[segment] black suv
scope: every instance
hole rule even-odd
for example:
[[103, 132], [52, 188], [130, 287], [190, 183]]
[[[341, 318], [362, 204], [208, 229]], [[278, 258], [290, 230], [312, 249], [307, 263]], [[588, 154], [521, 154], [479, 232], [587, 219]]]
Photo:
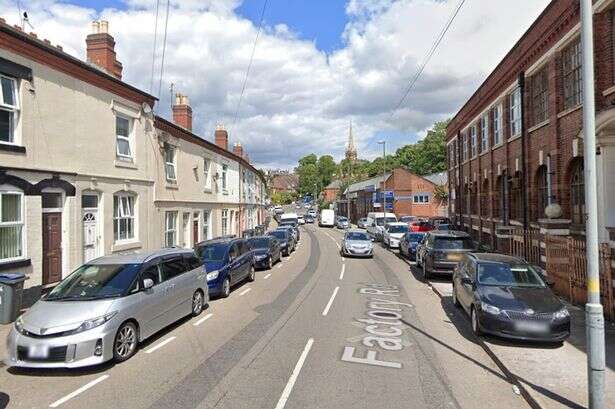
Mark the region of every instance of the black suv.
[[462, 258], [464, 254], [477, 250], [476, 245], [469, 234], [461, 231], [430, 231], [425, 237], [417, 250], [417, 265], [422, 266], [423, 278], [428, 279], [432, 273], [441, 273], [452, 274], [455, 267]]

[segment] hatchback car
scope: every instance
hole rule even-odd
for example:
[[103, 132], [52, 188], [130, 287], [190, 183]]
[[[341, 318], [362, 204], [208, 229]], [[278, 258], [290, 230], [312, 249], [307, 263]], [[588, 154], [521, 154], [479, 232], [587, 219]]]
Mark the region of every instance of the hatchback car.
[[469, 234], [459, 231], [430, 231], [421, 243], [418, 251], [417, 264], [422, 266], [423, 274], [423, 278], [427, 279], [434, 273], [443, 273], [452, 274], [453, 270], [464, 254], [477, 250], [476, 246]]
[[304, 216], [298, 216], [297, 221], [299, 225], [304, 225], [306, 222], [304, 218]]
[[470, 315], [473, 332], [478, 335], [485, 333], [521, 340], [559, 342], [570, 336], [570, 315], [564, 304], [554, 294], [549, 287], [549, 282], [542, 274], [539, 269], [529, 264], [523, 259], [506, 255], [490, 253], [470, 253], [465, 255], [453, 273], [453, 301], [456, 306], [461, 306]]
[[349, 222], [347, 217], [343, 216], [339, 216], [337, 219], [336, 223], [336, 227], [339, 229], [348, 229], [349, 227]]
[[410, 223], [410, 230], [414, 232], [426, 232], [430, 231], [434, 229], [434, 227], [430, 222], [426, 221], [415, 221]]
[[253, 237], [248, 240], [248, 244], [253, 253], [254, 265], [257, 268], [271, 269], [276, 262], [281, 261], [281, 249], [279, 241], [275, 237], [269, 236], [256, 236], [258, 237]]
[[290, 230], [291, 229], [278, 229], [269, 232], [268, 235], [276, 238], [279, 242], [281, 251], [284, 256], [289, 256], [291, 252], [295, 250], [295, 243], [294, 238]]
[[116, 255], [97, 258], [79, 267], [17, 319], [7, 338], [7, 357], [4, 362], [9, 366], [42, 368], [75, 367], [95, 365], [111, 360], [122, 362], [132, 357], [138, 349], [138, 344], [167, 326], [185, 316], [200, 314], [209, 300], [209, 295], [206, 274], [202, 263], [193, 251], [175, 248], [129, 255]]
[[357, 227], [361, 229], [366, 229], [369, 222], [369, 219], [367, 218], [360, 218], [357, 222]]
[[309, 215], [304, 216], [305, 223], [309, 224], [313, 224], [315, 220], [314, 221], [314, 217], [308, 214]]
[[383, 245], [390, 249], [399, 248], [399, 243], [401, 239], [408, 230], [408, 224], [401, 222], [395, 222], [386, 224], [384, 229], [383, 236]]
[[373, 247], [372, 240], [366, 232], [359, 230], [350, 230], [345, 233], [341, 248], [341, 252], [342, 256], [371, 257], [373, 257]]
[[250, 281], [255, 281], [255, 267], [252, 253], [245, 239], [227, 238], [220, 238], [198, 243], [196, 246], [196, 253], [205, 264], [207, 271], [207, 278], [209, 289], [211, 295], [225, 298], [230, 295], [231, 287], [245, 280]]
[[298, 222], [294, 220], [283, 220], [277, 225], [281, 228], [286, 227], [292, 227], [294, 231], [295, 242], [299, 242], [300, 240], [300, 231]]
[[415, 260], [416, 256], [417, 248], [419, 244], [425, 237], [426, 233], [420, 232], [406, 232], [400, 241], [399, 246], [399, 250], [401, 255], [411, 260]]

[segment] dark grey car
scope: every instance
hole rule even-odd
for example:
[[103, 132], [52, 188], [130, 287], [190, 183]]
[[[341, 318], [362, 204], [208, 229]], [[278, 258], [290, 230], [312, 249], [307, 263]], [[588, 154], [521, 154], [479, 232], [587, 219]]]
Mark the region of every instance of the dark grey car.
[[462, 258], [464, 254], [477, 250], [476, 246], [469, 234], [461, 231], [432, 231], [428, 233], [420, 244], [417, 256], [417, 265], [422, 266], [423, 278], [425, 279], [429, 278], [431, 274], [437, 273], [452, 274], [455, 267]]

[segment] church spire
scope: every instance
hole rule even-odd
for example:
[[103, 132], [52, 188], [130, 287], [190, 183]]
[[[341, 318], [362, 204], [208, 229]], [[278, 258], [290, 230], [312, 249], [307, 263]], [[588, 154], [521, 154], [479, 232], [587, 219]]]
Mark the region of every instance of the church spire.
[[352, 129], [352, 120], [350, 120], [349, 131], [347, 147], [345, 155], [347, 160], [353, 163], [357, 160], [357, 152], [356, 148], [354, 144], [354, 139]]

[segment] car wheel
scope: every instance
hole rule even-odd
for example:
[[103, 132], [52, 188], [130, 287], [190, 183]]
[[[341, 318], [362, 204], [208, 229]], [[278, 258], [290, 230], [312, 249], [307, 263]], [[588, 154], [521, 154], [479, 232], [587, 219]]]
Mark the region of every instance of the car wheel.
[[230, 280], [227, 276], [227, 278], [225, 278], [222, 284], [221, 297], [222, 298], [227, 298], [230, 294]]
[[482, 335], [482, 332], [480, 328], [480, 324], [478, 318], [475, 307], [472, 307], [471, 312], [471, 318], [472, 330], [475, 335], [478, 336]]
[[198, 290], [193, 294], [192, 301], [192, 316], [196, 316], [200, 315], [203, 310], [204, 306], [204, 300], [202, 292]]
[[422, 267], [423, 275], [423, 279], [426, 280], [430, 277], [430, 274], [426, 266], [426, 263], [423, 263]]
[[121, 325], [116, 334], [113, 347], [114, 358], [115, 362], [123, 362], [131, 358], [136, 352], [138, 343], [137, 326], [132, 322], [126, 322]]
[[453, 284], [452, 295], [452, 297], [453, 303], [455, 307], [460, 307], [461, 305], [459, 302], [458, 298], [457, 297], [456, 288]]
[[266, 269], [271, 270], [273, 267], [273, 257], [269, 257], [268, 264], [268, 268]]
[[250, 268], [250, 272], [247, 279], [250, 283], [251, 282], [255, 281], [255, 269], [253, 265], [251, 265]]

